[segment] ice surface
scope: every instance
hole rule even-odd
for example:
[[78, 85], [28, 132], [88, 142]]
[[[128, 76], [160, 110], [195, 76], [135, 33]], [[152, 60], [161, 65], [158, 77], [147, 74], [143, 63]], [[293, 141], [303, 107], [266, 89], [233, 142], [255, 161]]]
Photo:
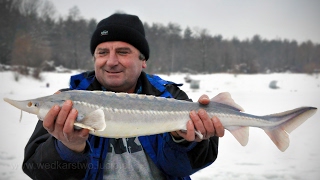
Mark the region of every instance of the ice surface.
[[[230, 133], [226, 131], [225, 136], [220, 139], [219, 155], [217, 160], [210, 166], [192, 175], [192, 179], [201, 180], [260, 179], [320, 179], [320, 130], [320, 111], [290, 134], [290, 147], [284, 152], [280, 152], [263, 130], [255, 128], [250, 128], [249, 144], [243, 148], [234, 138]], [[189, 84], [184, 82], [184, 78], [187, 74], [160, 75], [162, 78], [179, 83], [185, 83], [181, 88], [195, 101], [203, 94], [212, 97], [221, 92], [227, 91], [230, 92], [235, 102], [242, 106], [246, 112], [258, 115], [262, 115], [274, 113], [302, 106], [309, 106], [320, 107], [320, 78], [316, 75], [280, 73], [280, 74], [236, 75], [228, 74], [190, 75], [193, 80], [200, 80], [200, 89], [191, 89]], [[14, 76], [12, 72], [0, 72], [1, 87], [0, 90], [0, 104], [2, 117], [1, 119], [2, 129], [0, 132], [1, 137], [0, 158], [0, 179], [30, 179], [23, 173], [21, 168], [25, 146], [34, 129], [37, 119], [35, 115], [23, 113], [22, 122], [19, 122], [20, 115], [20, 111], [2, 100], [5, 97], [22, 100], [29, 99], [52, 94], [59, 89], [68, 87], [69, 77], [76, 73], [42, 73], [43, 80], [41, 81], [26, 77], [21, 77], [18, 82], [14, 80]], [[270, 89], [269, 85], [271, 81], [277, 81], [278, 89]], [[50, 87], [45, 87], [48, 82]]]

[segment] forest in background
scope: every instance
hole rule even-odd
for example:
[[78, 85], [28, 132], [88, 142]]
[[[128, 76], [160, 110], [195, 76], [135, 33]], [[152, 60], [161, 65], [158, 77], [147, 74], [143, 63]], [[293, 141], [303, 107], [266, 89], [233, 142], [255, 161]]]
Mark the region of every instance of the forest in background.
[[[165, 25], [156, 22], [151, 24], [144, 23], [146, 33], [146, 37], [149, 43], [151, 55], [147, 63], [148, 67], [146, 71], [152, 73], [166, 73], [177, 72], [200, 73], [217, 73], [221, 72], [240, 73], [250, 73], [289, 72], [308, 73], [318, 72], [320, 68], [320, 44], [309, 41], [299, 43], [294, 40], [280, 39], [266, 40], [258, 34], [245, 40], [240, 40], [236, 37], [229, 39], [224, 39], [222, 35], [212, 35], [205, 29], [196, 28], [192, 29], [188, 27], [183, 30], [178, 23], [169, 23]], [[81, 13], [77, 7], [71, 8], [67, 17], [56, 16], [57, 11], [51, 2], [46, 0], [0, 0], [0, 64], [7, 65], [13, 65], [25, 67], [32, 67], [41, 69], [46, 62], [53, 62], [55, 66], [61, 66], [72, 69], [78, 69], [89, 70], [93, 68], [92, 56], [89, 49], [90, 39], [93, 32], [99, 20], [93, 19], [85, 19], [81, 17]]]

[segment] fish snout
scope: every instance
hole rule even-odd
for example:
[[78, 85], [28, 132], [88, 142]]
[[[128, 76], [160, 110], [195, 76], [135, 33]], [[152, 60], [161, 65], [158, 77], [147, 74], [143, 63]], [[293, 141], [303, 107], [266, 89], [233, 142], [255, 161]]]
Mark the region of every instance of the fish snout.
[[21, 110], [32, 114], [38, 115], [40, 107], [39, 109], [39, 103], [28, 100], [24, 101], [18, 101], [7, 98], [4, 98], [4, 101]]

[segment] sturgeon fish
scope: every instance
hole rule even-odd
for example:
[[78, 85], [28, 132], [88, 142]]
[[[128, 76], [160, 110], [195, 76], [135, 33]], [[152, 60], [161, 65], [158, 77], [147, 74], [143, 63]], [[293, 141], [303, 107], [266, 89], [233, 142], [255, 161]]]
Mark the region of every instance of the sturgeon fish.
[[89, 129], [90, 133], [97, 136], [115, 138], [149, 135], [180, 130], [186, 130], [187, 121], [190, 119], [189, 114], [191, 110], [205, 109], [210, 117], [217, 116], [220, 120], [225, 129], [229, 130], [241, 145], [244, 146], [248, 143], [249, 127], [257, 127], [264, 130], [278, 148], [279, 150], [284, 151], [289, 147], [289, 140], [288, 133], [290, 133], [304, 122], [316, 112], [318, 108], [312, 107], [302, 107], [279, 113], [263, 116], [259, 116], [243, 113], [243, 109], [233, 101], [229, 93], [221, 93], [212, 99], [208, 105], [202, 105], [197, 102], [192, 102], [147, 95], [94, 91], [71, 90], [52, 95], [29, 100], [19, 101], [4, 98], [4, 100], [19, 109], [37, 115], [41, 121], [53, 105], [57, 104], [61, 106], [67, 100], [72, 100], [74, 108], [78, 110], [78, 116], [74, 126]]

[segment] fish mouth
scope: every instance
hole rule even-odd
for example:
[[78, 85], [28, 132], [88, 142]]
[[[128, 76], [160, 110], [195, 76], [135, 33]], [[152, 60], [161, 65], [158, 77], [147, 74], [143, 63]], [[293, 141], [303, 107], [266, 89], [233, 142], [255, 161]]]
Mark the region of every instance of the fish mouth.
[[23, 101], [18, 101], [7, 98], [3, 98], [4, 101], [21, 110], [32, 114], [38, 115], [39, 111], [39, 108], [35, 106], [35, 102], [34, 104], [33, 102], [29, 100]]

